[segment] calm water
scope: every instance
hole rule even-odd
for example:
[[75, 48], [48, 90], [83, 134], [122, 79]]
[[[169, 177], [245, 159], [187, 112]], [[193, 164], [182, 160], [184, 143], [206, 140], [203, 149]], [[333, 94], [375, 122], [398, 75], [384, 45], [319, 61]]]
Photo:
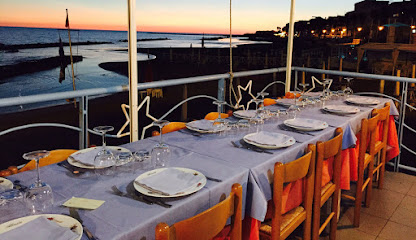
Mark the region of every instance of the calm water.
[[[112, 72], [102, 69], [97, 65], [103, 62], [128, 61], [128, 53], [125, 51], [114, 51], [116, 50], [127, 49], [127, 42], [121, 42], [127, 39], [127, 32], [121, 31], [79, 30], [71, 30], [71, 37], [72, 42], [98, 41], [103, 42], [111, 42], [111, 44], [88, 45], [82, 46], [73, 46], [72, 50], [74, 55], [82, 55], [84, 60], [75, 64], [76, 88], [81, 89], [115, 86], [128, 84], [128, 78]], [[59, 72], [59, 68], [28, 74], [6, 79], [4, 83], [0, 84], [0, 98], [23, 96], [45, 93], [68, 91], [72, 91], [72, 83], [69, 64], [66, 70], [66, 79], [61, 83], [58, 82]], [[68, 42], [68, 35], [67, 30], [63, 29], [22, 28], [8, 27], [0, 27], [0, 43], [9, 45], [14, 44], [54, 43], [59, 41], [60, 36], [63, 42]], [[152, 39], [167, 38], [171, 40], [159, 40], [138, 42], [138, 48], [158, 48], [181, 47], [200, 47], [201, 43], [202, 35], [194, 34], [159, 33], [137, 32], [137, 39]], [[40, 59], [48, 57], [58, 56], [58, 47], [51, 48], [27, 49], [22, 49], [17, 52], [0, 52], [0, 65], [7, 65], [30, 60]], [[0, 113], [14, 111], [36, 107], [64, 103], [64, 101], [39, 104], [28, 106], [20, 106], [5, 108], [0, 108]], [[216, 48], [229, 47], [229, 39], [222, 39], [220, 40], [205, 40], [205, 47], [212, 48]], [[233, 39], [233, 46], [241, 44], [249, 44], [254, 43], [243, 38], [237, 38]], [[139, 54], [138, 59], [147, 59], [147, 54]], [[212, 38], [219, 37], [219, 35], [205, 35], [205, 38]], [[69, 47], [64, 47], [65, 55], [69, 55]]]

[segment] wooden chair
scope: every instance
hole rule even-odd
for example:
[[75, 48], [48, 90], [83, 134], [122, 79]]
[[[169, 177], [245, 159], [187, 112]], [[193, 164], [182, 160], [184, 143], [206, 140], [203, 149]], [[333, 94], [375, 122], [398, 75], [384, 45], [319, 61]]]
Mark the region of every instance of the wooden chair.
[[[315, 157], [316, 145], [309, 144], [307, 153], [303, 156], [292, 162], [285, 164], [279, 162], [275, 164], [274, 168], [273, 183], [273, 204], [270, 206], [272, 214], [272, 220], [261, 225], [260, 230], [260, 239], [270, 239], [275, 240], [286, 239], [300, 224], [304, 222], [304, 228], [303, 239], [309, 240], [311, 236], [312, 204], [313, 196], [314, 175], [315, 167]], [[288, 182], [292, 182], [304, 178], [305, 178], [305, 189], [303, 197], [303, 206], [299, 206], [282, 215], [282, 205], [283, 185]]]
[[208, 240], [216, 236], [225, 226], [228, 218], [232, 217], [231, 222], [230, 240], [237, 240], [241, 239], [242, 231], [242, 186], [236, 182], [232, 187], [230, 195], [224, 200], [207, 210], [195, 216], [169, 226], [165, 223], [160, 223], [156, 226], [155, 235], [156, 240], [172, 240], [176, 239], [185, 240], [192, 240], [196, 239], [201, 240]]
[[379, 115], [379, 126], [381, 126], [383, 130], [380, 141], [376, 140], [372, 149], [370, 146], [370, 154], [376, 158], [376, 165], [373, 171], [373, 174], [377, 174], [376, 180], [378, 180], [378, 188], [381, 189], [383, 188], [384, 177], [385, 167], [385, 163], [387, 148], [387, 143], [388, 131], [390, 111], [390, 103], [386, 103], [382, 109], [373, 109], [372, 116]]
[[[41, 167], [56, 163], [61, 162], [65, 160], [73, 153], [77, 151], [78, 150], [64, 149], [59, 149], [57, 150], [51, 150], [49, 156], [48, 156], [44, 158], [39, 161], [39, 166]], [[21, 172], [35, 169], [36, 167], [36, 161], [32, 160], [19, 170], [19, 172]]]
[[[206, 120], [214, 120], [218, 118], [218, 112], [211, 112], [207, 114], [204, 118]], [[229, 116], [229, 114], [225, 113], [221, 113], [221, 118], [228, 118]]]
[[[362, 203], [362, 196], [364, 191], [366, 191], [365, 198], [365, 206], [368, 207], [370, 206], [372, 186], [374, 161], [374, 155], [370, 154], [374, 152], [375, 143], [377, 134], [377, 125], [379, 120], [379, 116], [377, 113], [375, 116], [369, 119], [362, 119], [361, 124], [361, 137], [359, 145], [358, 168], [358, 180], [357, 180], [355, 197], [346, 195], [342, 196], [355, 202], [354, 215], [353, 223], [355, 227], [359, 227], [360, 221], [360, 214]], [[364, 171], [368, 168], [367, 178], [364, 181]]]
[[[315, 180], [314, 191], [313, 214], [312, 240], [318, 240], [319, 236], [328, 224], [330, 222], [330, 239], [334, 240], [336, 237], [338, 210], [338, 204], [340, 197], [340, 185], [341, 163], [342, 142], [343, 132], [341, 128], [337, 128], [335, 131], [335, 137], [332, 139], [325, 142], [317, 141]], [[324, 160], [333, 157], [333, 181], [328, 183], [322, 187], [322, 173]], [[322, 225], [320, 223], [320, 212], [321, 208], [324, 204], [332, 196], [331, 212]]]

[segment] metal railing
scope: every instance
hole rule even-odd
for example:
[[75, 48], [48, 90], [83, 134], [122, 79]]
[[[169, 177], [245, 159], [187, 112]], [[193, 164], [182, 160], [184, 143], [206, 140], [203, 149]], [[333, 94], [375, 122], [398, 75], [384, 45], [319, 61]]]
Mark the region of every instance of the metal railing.
[[[87, 148], [87, 139], [88, 133], [97, 134], [88, 128], [88, 99], [93, 96], [113, 94], [121, 92], [125, 92], [130, 89], [127, 85], [113, 87], [89, 89], [63, 92], [6, 98], [0, 99], [0, 107], [4, 107], [15, 106], [32, 103], [36, 103], [74, 98], [79, 100], [79, 126], [73, 126], [57, 123], [40, 123], [23, 125], [4, 130], [0, 132], [0, 136], [16, 131], [29, 128], [46, 126], [61, 127], [71, 129], [79, 132], [79, 149]], [[416, 157], [416, 152], [409, 147], [403, 144], [403, 137], [405, 129], [416, 134], [416, 130], [412, 128], [405, 123], [406, 110], [409, 109], [416, 110], [416, 109], [407, 103], [408, 83], [416, 83], [416, 80], [411, 78], [351, 72], [316, 69], [300, 67], [292, 67], [294, 78], [294, 83], [291, 88], [297, 87], [299, 71], [314, 74], [326, 74], [336, 76], [383, 80], [403, 83], [402, 90], [402, 96], [396, 98], [386, 95], [374, 92], [361, 93], [386, 97], [400, 103], [399, 113], [400, 113], [397, 125], [400, 150], [404, 149]], [[166, 80], [138, 84], [137, 90], [166, 87], [189, 84], [213, 81], [219, 81], [218, 86], [224, 85], [225, 79], [230, 78], [230, 73], [220, 74]], [[234, 73], [234, 78], [239, 77], [248, 77], [252, 76], [285, 72], [287, 68], [275, 68], [260, 70], [238, 72]], [[400, 156], [395, 159], [394, 166], [395, 172], [401, 168], [416, 172], [416, 168], [404, 165], [400, 163]], [[225, 100], [224, 90], [218, 87], [218, 93], [217, 98], [221, 100]], [[118, 137], [115, 135], [108, 135], [111, 137]], [[170, 110], [166, 115], [173, 111]], [[176, 104], [175, 108], [179, 107]]]

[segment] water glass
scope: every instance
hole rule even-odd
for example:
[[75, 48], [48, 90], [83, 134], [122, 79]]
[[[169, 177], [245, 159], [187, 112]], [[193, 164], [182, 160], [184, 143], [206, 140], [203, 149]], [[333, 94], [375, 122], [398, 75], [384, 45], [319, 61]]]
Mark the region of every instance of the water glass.
[[134, 159], [133, 155], [130, 151], [128, 152], [119, 152], [117, 156], [116, 157], [116, 162], [115, 167], [116, 165], [116, 171], [119, 172], [123, 173], [124, 172], [126, 173], [133, 172], [134, 169], [132, 165], [133, 165]]
[[157, 167], [164, 167], [168, 166], [171, 154], [169, 146], [163, 142], [163, 137], [162, 128], [168, 124], [169, 124], [169, 121], [165, 120], [160, 120], [153, 122], [153, 125], [158, 126], [160, 129], [160, 137], [159, 142], [152, 150], [152, 158], [155, 163], [156, 168]]
[[29, 212], [32, 214], [37, 214], [46, 213], [50, 210], [53, 205], [54, 201], [52, 190], [50, 186], [48, 184], [42, 183], [42, 185], [34, 188], [29, 188], [26, 193], [26, 199], [27, 207], [29, 208]]
[[140, 150], [138, 151], [133, 153], [135, 160], [135, 166], [137, 166], [136, 168], [140, 170], [151, 170], [155, 168], [155, 161], [153, 160], [150, 152], [146, 150]]
[[25, 201], [25, 195], [20, 191], [15, 189], [11, 189], [0, 193], [0, 224], [8, 221], [28, 215], [28, 210]]

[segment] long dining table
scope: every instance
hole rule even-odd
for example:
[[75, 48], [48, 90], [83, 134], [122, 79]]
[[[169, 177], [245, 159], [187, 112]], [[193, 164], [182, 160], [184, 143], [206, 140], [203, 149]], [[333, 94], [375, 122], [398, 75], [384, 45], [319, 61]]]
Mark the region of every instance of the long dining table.
[[[170, 166], [194, 169], [212, 178], [221, 179], [221, 183], [208, 180], [206, 185], [199, 191], [184, 197], [165, 199], [173, 207], [167, 208], [154, 204], [150, 205], [130, 198], [122, 197], [113, 194], [110, 188], [114, 185], [123, 191], [127, 191], [136, 177], [146, 171], [133, 167], [129, 172], [117, 172], [115, 176], [99, 178], [93, 175], [78, 176], [55, 164], [47, 166], [41, 168], [41, 179], [52, 187], [55, 200], [51, 213], [68, 214], [68, 209], [61, 205], [72, 197], [79, 197], [104, 200], [104, 204], [95, 210], [83, 210], [79, 212], [84, 224], [101, 240], [112, 239], [154, 239], [154, 232], [156, 225], [160, 222], [165, 222], [170, 225], [200, 213], [218, 203], [224, 195], [228, 195], [233, 183], [240, 183], [243, 187], [243, 217], [264, 221], [267, 209], [267, 203], [272, 197], [269, 178], [273, 172], [273, 167], [276, 162], [286, 163], [295, 160], [303, 154], [308, 144], [332, 139], [336, 127], [340, 127], [344, 130], [343, 149], [347, 149], [354, 146], [356, 139], [355, 135], [360, 129], [361, 119], [368, 117], [373, 108], [382, 108], [386, 102], [391, 102], [391, 115], [398, 115], [397, 110], [391, 100], [383, 98], [377, 98], [381, 103], [370, 106], [357, 106], [361, 112], [351, 115], [337, 115], [325, 113], [318, 107], [304, 109], [298, 113], [297, 117], [314, 119], [326, 121], [329, 126], [324, 130], [302, 133], [284, 130], [279, 127], [282, 122], [281, 118], [267, 120], [262, 127], [263, 131], [282, 133], [295, 137], [296, 143], [290, 147], [262, 152], [253, 151], [241, 148], [237, 148], [230, 142], [239, 140], [255, 128], [227, 132], [219, 134], [193, 134], [188, 130], [183, 130], [170, 133], [164, 135], [164, 142], [170, 146], [171, 152]], [[133, 152], [141, 150], [150, 150], [159, 141], [158, 137], [151, 137], [143, 140], [122, 145]], [[27, 171], [9, 177], [10, 180], [19, 180], [24, 185], [29, 185], [35, 181], [35, 171]], [[328, 100], [326, 104], [345, 104], [343, 100]], [[273, 109], [281, 109], [278, 105], [269, 107]], [[81, 239], [89, 239], [84, 235]]]

